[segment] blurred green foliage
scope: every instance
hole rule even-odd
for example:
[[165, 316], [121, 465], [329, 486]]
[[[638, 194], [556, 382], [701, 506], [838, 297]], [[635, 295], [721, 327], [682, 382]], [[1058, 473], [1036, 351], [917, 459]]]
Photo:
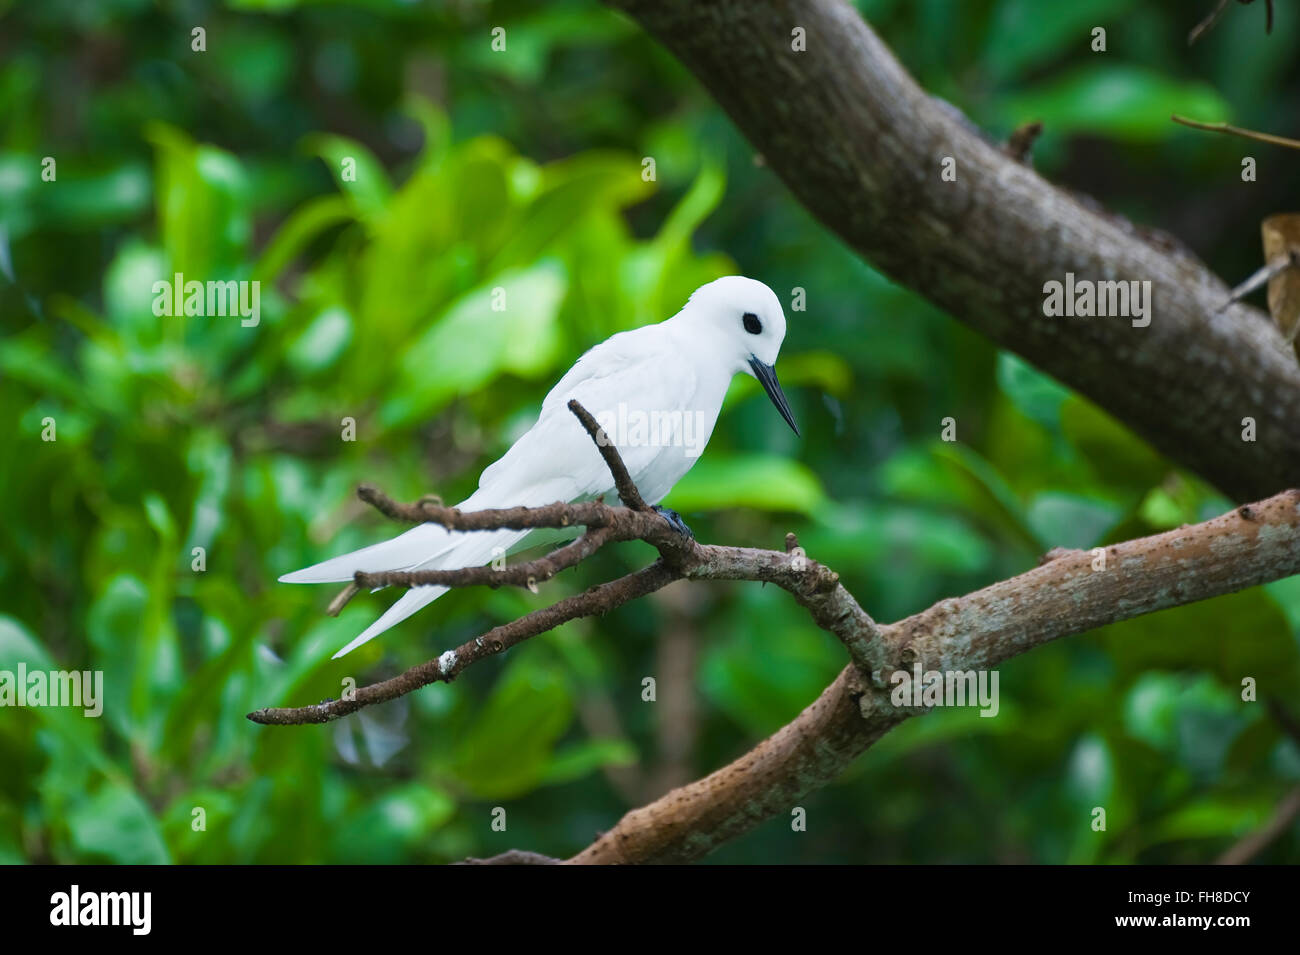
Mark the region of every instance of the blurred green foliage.
[[[351, 496], [362, 480], [409, 499], [432, 490], [453, 501], [530, 423], [546, 390], [581, 351], [615, 331], [669, 316], [700, 283], [737, 270], [808, 296], [808, 312], [793, 312], [780, 369], [806, 436], [788, 434], [751, 380], [736, 381], [708, 453], [668, 499], [706, 540], [775, 548], [790, 529], [884, 621], [1023, 570], [1050, 546], [1089, 547], [1210, 517], [1231, 505], [1087, 402], [976, 336], [856, 260], [791, 200], [691, 78], [626, 20], [592, 3], [200, 2], [0, 2], [0, 412], [10, 431], [0, 478], [0, 668], [100, 668], [108, 696], [101, 720], [56, 708], [0, 710], [0, 861], [427, 862], [520, 848], [569, 855], [631, 806], [734, 757], [798, 713], [844, 665], [842, 650], [775, 587], [709, 585], [678, 589], [536, 639], [460, 678], [325, 727], [263, 728], [243, 719], [257, 706], [313, 702], [426, 659], [502, 620], [647, 560], [647, 548], [628, 544], [532, 593], [458, 592], [339, 662], [328, 657], [378, 613], [388, 595], [356, 599], [337, 620], [323, 616], [324, 591], [275, 584], [276, 575], [392, 533]], [[776, 819], [714, 856], [719, 861], [1203, 862], [1261, 822], [1300, 775], [1300, 753], [1258, 704], [1240, 701], [1240, 676], [1257, 676], [1263, 692], [1296, 701], [1300, 587], [1291, 580], [1062, 641], [1003, 666], [999, 717], [941, 710], [894, 731], [836, 783], [806, 799], [807, 833]], [[1283, 209], [1298, 180], [1295, 157], [1259, 151], [1260, 183], [1239, 183], [1240, 144], [1173, 127], [1171, 111], [1294, 135], [1299, 29], [1283, 16], [1269, 39], [1254, 9], [1235, 9], [1189, 54], [1185, 34], [1204, 12], [1185, 3], [877, 0], [858, 5], [923, 83], [999, 137], [1028, 119], [1047, 123], [1034, 157], [1045, 173], [1182, 238], [1229, 278], [1258, 264], [1258, 218]], [[261, 281], [261, 320], [155, 317], [152, 284], [172, 276]], [[642, 700], [642, 680], [680, 659], [683, 632], [698, 711], [683, 721]], [[1293, 829], [1264, 858], [1295, 862], [1300, 841]], [[1095, 25], [1108, 28], [1108, 53], [1088, 49]], [[944, 417], [957, 419], [957, 444], [938, 440]], [[1090, 830], [1095, 805], [1108, 808], [1107, 832]], [[507, 28], [507, 51], [491, 51], [492, 27]], [[510, 309], [491, 311], [493, 288], [505, 287]], [[191, 51], [193, 27], [207, 29], [207, 51]], [[57, 180], [41, 180], [45, 156], [57, 160]]]

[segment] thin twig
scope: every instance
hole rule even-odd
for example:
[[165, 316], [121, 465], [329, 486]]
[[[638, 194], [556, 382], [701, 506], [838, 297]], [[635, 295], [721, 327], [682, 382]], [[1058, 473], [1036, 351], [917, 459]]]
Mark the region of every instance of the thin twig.
[[[1205, 19], [1200, 22], [1188, 35], [1188, 46], [1193, 45], [1201, 35], [1213, 28], [1228, 6], [1229, 0], [1219, 0], [1218, 4]], [[1273, 26], [1273, 0], [1266, 0], [1266, 34], [1271, 34]], [[1236, 0], [1240, 5], [1250, 5], [1254, 0]]]
[[513, 849], [492, 857], [480, 858], [469, 857], [457, 864], [462, 865], [554, 865], [561, 864], [562, 860], [526, 850]]
[[[329, 722], [370, 705], [389, 701], [437, 681], [449, 681], [470, 665], [571, 620], [607, 613], [679, 579], [743, 580], [774, 583], [792, 594], [819, 626], [836, 636], [845, 645], [859, 671], [880, 668], [884, 651], [879, 628], [839, 582], [838, 573], [802, 555], [758, 549], [701, 545], [668, 529], [666, 542], [654, 544], [661, 549], [661, 558], [645, 568], [500, 625], [436, 659], [412, 667], [400, 676], [356, 690], [350, 698], [291, 708], [266, 708], [247, 714], [251, 721], [271, 725], [291, 725]], [[655, 513], [615, 509], [629, 519], [644, 519], [648, 528], [662, 534], [667, 526]]]
[[634, 511], [645, 511], [650, 509], [641, 496], [614, 444], [592, 415], [575, 399], [568, 402], [568, 407], [584, 426], [595, 443], [614, 479], [616, 488], [623, 505]]
[[396, 677], [357, 690], [349, 698], [325, 701], [312, 706], [260, 709], [247, 715], [248, 720], [265, 725], [293, 725], [330, 722], [368, 706], [392, 700], [435, 682], [449, 682], [465, 668], [482, 659], [502, 652], [528, 639], [574, 619], [605, 614], [623, 604], [652, 592], [678, 577], [662, 560], [647, 567], [496, 627], [433, 660], [415, 666]]
[[431, 511], [436, 511], [443, 507], [441, 499], [434, 495], [426, 495], [413, 504], [402, 504], [393, 500], [373, 485], [363, 484], [357, 488], [357, 495], [364, 502], [375, 508], [386, 516], [396, 520], [414, 523], [421, 523], [431, 519], [426, 515]]
[[1023, 124], [1015, 129], [1010, 136], [1005, 146], [1005, 150], [1010, 157], [1022, 163], [1028, 162], [1032, 148], [1044, 129], [1043, 121], [1031, 121]]
[[1288, 138], [1234, 126], [1223, 122], [1215, 123], [1210, 123], [1193, 120], [1174, 114], [1170, 118], [1175, 122], [1188, 127], [1200, 130], [1223, 133], [1293, 149], [1300, 149], [1300, 141]]
[[1222, 854], [1216, 862], [1221, 865], [1239, 865], [1248, 863], [1289, 830], [1300, 814], [1300, 785], [1288, 793], [1277, 806], [1275, 812], [1264, 825], [1248, 834]]
[[344, 589], [340, 591], [327, 607], [326, 612], [329, 616], [336, 617], [340, 614], [342, 610], [352, 598], [360, 592], [360, 589], [355, 582], [351, 582]]
[[1293, 251], [1289, 254], [1265, 265], [1259, 269], [1239, 285], [1231, 290], [1229, 298], [1220, 307], [1219, 312], [1244, 298], [1288, 269], [1300, 267], [1300, 255]]
[[[1249, 833], [1222, 854], [1217, 861], [1218, 864], [1231, 865], [1248, 863], [1258, 855], [1286, 831], [1300, 814], [1300, 786], [1288, 793], [1279, 804], [1272, 817], [1260, 828]], [[1300, 723], [1280, 699], [1270, 696], [1264, 700], [1271, 717], [1296, 745], [1300, 747]]]
[[1228, 6], [1229, 0], [1219, 0], [1217, 6], [1195, 27], [1190, 32], [1188, 38], [1188, 46], [1192, 45], [1206, 32], [1213, 28]]
[[498, 569], [489, 565], [452, 569], [431, 569], [411, 571], [356, 572], [355, 584], [366, 589], [390, 586], [410, 587], [432, 585], [455, 587], [485, 585], [493, 588], [504, 585], [528, 586], [532, 590], [535, 584], [550, 579], [560, 572], [576, 565], [589, 557], [607, 543], [625, 536], [615, 534], [609, 526], [603, 526], [588, 531], [576, 540], [539, 558]]
[[1288, 707], [1275, 697], [1268, 697], [1266, 701], [1266, 706], [1272, 718], [1292, 740], [1296, 746], [1300, 748], [1300, 722], [1291, 712]]

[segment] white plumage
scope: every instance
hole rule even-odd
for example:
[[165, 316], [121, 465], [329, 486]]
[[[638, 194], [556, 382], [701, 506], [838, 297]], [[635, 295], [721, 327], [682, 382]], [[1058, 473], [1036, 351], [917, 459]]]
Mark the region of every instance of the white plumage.
[[[792, 428], [794, 423], [773, 370], [787, 327], [777, 296], [763, 283], [733, 275], [700, 287], [678, 314], [663, 322], [614, 335], [582, 355], [545, 398], [537, 423], [481, 475], [477, 492], [457, 506], [466, 511], [582, 500], [601, 495], [614, 500], [612, 479], [591, 438], [566, 405], [575, 398], [605, 427], [647, 503], [658, 504], [693, 464], [711, 434], [731, 378], [740, 371], [757, 377]], [[281, 576], [282, 583], [349, 582], [357, 571], [444, 569], [477, 566], [524, 543], [528, 531], [453, 532], [434, 524], [422, 524], [393, 539]], [[412, 587], [376, 621], [335, 655], [342, 656], [419, 610], [445, 592], [446, 586]]]

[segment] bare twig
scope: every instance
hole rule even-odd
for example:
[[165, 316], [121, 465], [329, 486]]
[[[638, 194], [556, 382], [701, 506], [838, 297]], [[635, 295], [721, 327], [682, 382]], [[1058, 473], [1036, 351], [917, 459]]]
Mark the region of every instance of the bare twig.
[[394, 678], [359, 689], [350, 697], [302, 707], [261, 709], [247, 715], [255, 723], [282, 725], [329, 722], [368, 706], [389, 701], [434, 682], [449, 681], [471, 664], [578, 617], [601, 615], [683, 577], [690, 579], [748, 580], [774, 583], [790, 592], [812, 614], [812, 618], [876, 668], [882, 658], [876, 647], [876, 625], [838, 582], [838, 575], [809, 558], [765, 550], [701, 545], [674, 532], [658, 514], [611, 508], [623, 518], [645, 522], [645, 539], [661, 549], [661, 559], [645, 568], [499, 626], [437, 658], [418, 665]]
[[356, 584], [365, 588], [392, 586], [408, 587], [434, 585], [457, 587], [484, 585], [494, 588], [503, 585], [526, 586], [533, 590], [537, 583], [548, 580], [563, 570], [571, 568], [589, 557], [611, 540], [634, 538], [626, 536], [630, 530], [617, 535], [610, 526], [602, 526], [588, 531], [574, 541], [540, 558], [498, 569], [488, 565], [464, 568], [409, 571], [358, 572], [355, 577]]
[[330, 616], [337, 617], [349, 601], [361, 591], [355, 582], [347, 584], [344, 589], [340, 591], [327, 607], [326, 613]]
[[458, 864], [465, 865], [547, 865], [560, 864], [562, 860], [529, 851], [514, 849], [488, 858], [467, 858]]
[[1293, 268], [1300, 267], [1300, 259], [1294, 252], [1289, 255], [1278, 259], [1263, 266], [1242, 283], [1231, 290], [1230, 296], [1219, 309], [1221, 311], [1236, 303], [1287, 270]]
[[1270, 697], [1265, 700], [1269, 714], [1278, 725], [1291, 739], [1296, 746], [1300, 749], [1300, 722], [1285, 704], [1275, 697]]
[[1008, 139], [1005, 149], [1008, 155], [1019, 162], [1024, 163], [1028, 162], [1032, 148], [1043, 131], [1043, 121], [1031, 121], [1023, 124], [1015, 129]]
[[1271, 134], [1234, 126], [1223, 122], [1211, 123], [1193, 120], [1173, 114], [1170, 118], [1175, 122], [1188, 127], [1200, 130], [1222, 133], [1293, 149], [1300, 149], [1300, 141]]
[[[1188, 38], [1188, 46], [1192, 45], [1205, 33], [1214, 27], [1228, 6], [1229, 0], [1218, 0], [1216, 7], [1195, 27], [1190, 32]], [[1266, 34], [1271, 34], [1273, 23], [1273, 0], [1266, 0]], [[1236, 0], [1240, 5], [1250, 5], [1254, 0]]]
[[1218, 0], [1216, 7], [1195, 27], [1190, 32], [1188, 38], [1188, 46], [1192, 45], [1205, 33], [1212, 29], [1227, 8], [1229, 0]]
[[583, 425], [595, 443], [614, 479], [616, 489], [623, 504], [633, 511], [647, 511], [649, 507], [642, 498], [613, 443], [591, 414], [577, 400], [570, 400], [567, 406]]
[[1300, 814], [1300, 785], [1290, 791], [1277, 806], [1273, 815], [1262, 827], [1250, 833], [1223, 853], [1216, 862], [1221, 865], [1239, 865], [1248, 863], [1289, 830]]
[[676, 575], [660, 560], [647, 567], [496, 627], [433, 660], [415, 666], [396, 677], [359, 689], [349, 698], [325, 701], [312, 706], [261, 709], [247, 715], [252, 722], [268, 725], [292, 725], [329, 722], [368, 706], [392, 700], [435, 682], [448, 682], [467, 667], [482, 659], [502, 652], [530, 638], [576, 618], [604, 614], [629, 601], [645, 595], [676, 579]]
[[[1295, 787], [1283, 798], [1268, 821], [1260, 828], [1249, 833], [1222, 854], [1216, 863], [1227, 865], [1245, 864], [1251, 861], [1287, 831], [1300, 815], [1300, 787]], [[1300, 746], [1300, 723], [1285, 704], [1277, 697], [1269, 696], [1265, 700], [1269, 714], [1278, 725], [1291, 739], [1296, 746]]]
[[612, 509], [598, 501], [571, 503], [559, 502], [538, 507], [519, 507], [466, 511], [436, 503], [427, 497], [412, 504], [404, 504], [394, 501], [373, 485], [363, 484], [357, 490], [358, 497], [392, 519], [416, 523], [432, 522], [456, 531], [511, 529], [563, 528], [580, 525], [591, 527], [601, 526], [609, 519]]

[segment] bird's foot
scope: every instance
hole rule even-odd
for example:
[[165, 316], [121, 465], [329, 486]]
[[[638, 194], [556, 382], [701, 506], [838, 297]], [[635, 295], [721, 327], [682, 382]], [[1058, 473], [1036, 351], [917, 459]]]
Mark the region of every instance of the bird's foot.
[[672, 528], [680, 534], [692, 540], [696, 539], [694, 533], [677, 512], [671, 509], [655, 505], [652, 509], [669, 523]]

